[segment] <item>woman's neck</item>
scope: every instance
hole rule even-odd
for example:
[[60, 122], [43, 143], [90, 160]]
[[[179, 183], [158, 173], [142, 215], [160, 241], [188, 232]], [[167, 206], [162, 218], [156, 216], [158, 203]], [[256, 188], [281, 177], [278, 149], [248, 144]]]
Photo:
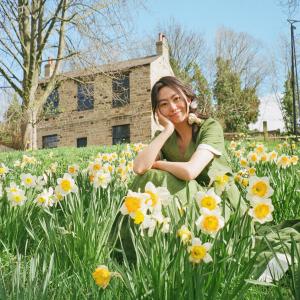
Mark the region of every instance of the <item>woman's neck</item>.
[[182, 140], [189, 139], [191, 137], [192, 133], [192, 128], [188, 123], [187, 121], [180, 123], [175, 125], [175, 128], [176, 132], [180, 138]]

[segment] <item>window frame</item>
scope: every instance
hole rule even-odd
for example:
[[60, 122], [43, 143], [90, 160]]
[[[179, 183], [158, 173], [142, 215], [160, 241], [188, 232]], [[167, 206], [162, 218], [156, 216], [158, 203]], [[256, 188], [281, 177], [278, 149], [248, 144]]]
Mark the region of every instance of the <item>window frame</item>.
[[[121, 124], [123, 125], [118, 125], [112, 126], [112, 144], [114, 145], [126, 143], [130, 143], [130, 124]], [[115, 136], [117, 133], [116, 131], [121, 128], [128, 128], [127, 132], [124, 132], [126, 133], [122, 135], [117, 137]]]
[[[130, 104], [130, 72], [124, 72], [124, 73], [116, 75], [112, 78], [112, 106], [113, 108], [122, 107], [127, 105]], [[124, 79], [126, 82], [126, 84], [124, 84]]]
[[[92, 110], [94, 109], [94, 83], [92, 82], [88, 82], [90, 83], [77, 83], [77, 111], [81, 111]], [[85, 88], [86, 92], [84, 90]]]
[[[48, 135], [42, 136], [42, 148], [45, 149], [57, 148], [60, 140], [58, 134], [50, 134], [52, 135]], [[54, 146], [46, 146], [46, 138], [54, 138], [52, 137], [56, 137], [56, 140], [55, 141], [51, 141], [51, 143], [56, 143], [56, 145]]]

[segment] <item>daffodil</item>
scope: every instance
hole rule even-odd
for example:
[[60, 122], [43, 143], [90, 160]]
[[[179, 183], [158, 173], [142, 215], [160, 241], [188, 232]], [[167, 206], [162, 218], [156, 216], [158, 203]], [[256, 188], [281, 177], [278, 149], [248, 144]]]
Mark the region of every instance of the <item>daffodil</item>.
[[93, 182], [93, 186], [96, 188], [102, 187], [103, 188], [107, 188], [107, 187], [111, 180], [111, 176], [109, 172], [100, 171], [96, 173]]
[[202, 191], [197, 192], [196, 197], [197, 204], [198, 204], [200, 208], [205, 208], [209, 210], [214, 210], [219, 209], [218, 205], [221, 201], [221, 198], [215, 193], [213, 187], [206, 192], [202, 192]]
[[79, 166], [76, 164], [71, 164], [73, 165], [69, 165], [68, 168], [68, 173], [73, 176], [76, 176], [78, 174], [79, 170]]
[[153, 208], [157, 208], [160, 210], [161, 210], [161, 206], [165, 206], [169, 205], [171, 198], [170, 199], [170, 194], [167, 188], [165, 187], [155, 187], [153, 183], [148, 181], [145, 187], [145, 193], [149, 195], [149, 199], [147, 200], [147, 204], [148, 204]]
[[231, 141], [229, 147], [231, 148], [229, 149], [235, 150], [237, 147], [237, 143], [235, 141]]
[[213, 181], [215, 189], [217, 194], [221, 195], [222, 193], [226, 188], [229, 181], [229, 176], [226, 174], [222, 174], [224, 175], [219, 175], [215, 176], [214, 180]]
[[196, 263], [197, 264], [203, 261], [203, 262], [208, 263], [212, 261], [212, 257], [210, 256], [209, 252], [212, 246], [212, 244], [210, 243], [206, 243], [202, 244], [201, 240], [198, 238], [193, 238], [192, 243], [192, 244], [188, 249], [190, 256], [189, 254], [189, 259], [192, 263]]
[[27, 174], [22, 173], [20, 176], [21, 180], [21, 184], [27, 188], [32, 188], [36, 186], [36, 179], [37, 179], [35, 175]]
[[249, 178], [249, 185], [247, 189], [247, 193], [246, 197], [248, 200], [255, 199], [265, 199], [271, 197], [273, 193], [273, 190], [270, 185], [268, 177], [261, 177], [261, 178], [254, 176], [253, 176]]
[[278, 166], [285, 169], [286, 167], [290, 166], [291, 162], [290, 157], [286, 155], [282, 155], [279, 157], [278, 158], [276, 162], [277, 166]]
[[290, 160], [291, 164], [296, 165], [297, 164], [299, 159], [297, 155], [292, 155], [294, 156], [291, 156]]
[[260, 155], [264, 152], [265, 152], [265, 148], [263, 144], [257, 144], [255, 150], [256, 153]]
[[14, 182], [10, 182], [10, 186], [5, 188], [6, 192], [8, 193], [12, 193], [16, 192], [20, 189], [18, 185]]
[[150, 205], [145, 204], [148, 199], [149, 201], [149, 194], [143, 193], [133, 192], [129, 190], [127, 195], [124, 199], [124, 202], [120, 210], [123, 215], [129, 215], [133, 218], [135, 218], [136, 213], [140, 213], [141, 212], [145, 213]]
[[247, 157], [249, 162], [254, 163], [258, 163], [259, 161], [259, 157], [257, 153], [255, 152], [249, 152], [248, 156]]
[[97, 285], [104, 289], [107, 287], [111, 279], [112, 275], [107, 266], [103, 265], [99, 265], [95, 270], [92, 275]]
[[223, 218], [219, 210], [214, 210], [212, 211], [202, 207], [201, 212], [201, 216], [197, 219], [196, 224], [197, 228], [203, 232], [212, 236], [215, 236], [221, 228], [223, 228], [225, 223]]
[[181, 240], [184, 244], [185, 243], [189, 242], [192, 238], [192, 234], [191, 232], [186, 225], [182, 225], [180, 229], [177, 231], [177, 235]]
[[34, 201], [38, 206], [49, 207], [53, 206], [54, 202], [53, 192], [53, 188], [51, 187], [47, 190], [48, 189], [44, 189], [42, 193], [38, 194]]
[[7, 193], [7, 197], [10, 202], [12, 206], [21, 206], [26, 202], [27, 198], [24, 191], [18, 188], [19, 189], [14, 190], [13, 192], [9, 192]]
[[251, 176], [255, 176], [256, 172], [256, 168], [252, 167], [249, 167], [247, 170], [248, 175]]
[[274, 209], [271, 199], [251, 199], [250, 203], [252, 207], [249, 211], [249, 214], [253, 219], [261, 224], [268, 222], [273, 220], [272, 213]]
[[78, 187], [76, 185], [74, 180], [70, 174], [66, 173], [65, 173], [63, 177], [64, 178], [61, 178], [57, 179], [58, 186], [57, 190], [64, 196], [72, 192], [76, 192], [78, 191]]
[[248, 162], [246, 158], [242, 158], [241, 157], [240, 162], [241, 167], [246, 168], [248, 166]]
[[278, 153], [277, 152], [273, 150], [273, 151], [268, 153], [269, 159], [268, 160], [272, 162], [275, 161], [276, 161], [277, 157], [278, 157]]
[[89, 173], [92, 174], [93, 174], [101, 170], [102, 168], [102, 163], [101, 159], [97, 158], [96, 160], [95, 158], [95, 161], [90, 163], [88, 167]]
[[269, 159], [269, 157], [267, 153], [263, 152], [260, 154], [260, 161], [264, 163], [268, 161]]
[[234, 155], [238, 158], [240, 158], [242, 156], [243, 152], [240, 148], [238, 151], [237, 149], [234, 153]]
[[9, 171], [9, 170], [2, 162], [0, 165], [0, 178], [4, 178]]

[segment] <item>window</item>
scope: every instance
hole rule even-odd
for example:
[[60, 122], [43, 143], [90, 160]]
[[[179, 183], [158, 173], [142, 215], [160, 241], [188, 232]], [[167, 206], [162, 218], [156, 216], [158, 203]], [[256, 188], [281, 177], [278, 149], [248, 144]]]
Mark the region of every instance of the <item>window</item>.
[[81, 138], [77, 138], [77, 145], [78, 149], [80, 147], [86, 147], [87, 145], [87, 137], [83, 137]]
[[78, 84], [77, 103], [77, 109], [78, 111], [89, 110], [94, 108], [94, 85], [92, 84]]
[[44, 105], [44, 111], [46, 115], [59, 113], [58, 112], [59, 100], [59, 95], [58, 88], [55, 88], [50, 94], [47, 99]]
[[42, 147], [45, 148], [56, 148], [58, 146], [59, 138], [58, 140], [58, 135], [56, 134], [52, 135], [44, 136], [42, 138]]
[[113, 126], [112, 129], [112, 143], [115, 144], [126, 143], [130, 143], [130, 128], [129, 124], [125, 124], [127, 125]]
[[129, 103], [130, 101], [130, 91], [129, 74], [124, 74], [112, 79], [112, 93], [113, 97], [112, 104], [113, 107], [118, 107], [123, 106]]

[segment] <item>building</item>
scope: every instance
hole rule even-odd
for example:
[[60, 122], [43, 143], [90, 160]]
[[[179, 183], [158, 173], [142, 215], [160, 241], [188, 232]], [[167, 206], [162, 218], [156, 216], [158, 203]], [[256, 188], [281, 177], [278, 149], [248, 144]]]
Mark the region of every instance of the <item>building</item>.
[[[83, 147], [89, 145], [109, 145], [124, 142], [147, 142], [153, 134], [156, 127], [152, 114], [150, 93], [152, 86], [160, 77], [173, 74], [169, 61], [169, 55], [165, 37], [161, 33], [156, 44], [156, 55], [104, 65], [96, 69], [65, 73], [59, 87], [53, 91], [47, 100], [59, 113], [43, 118], [37, 127], [38, 148], [45, 148], [67, 146]], [[45, 68], [45, 77], [50, 76], [51, 64], [47, 64]]]

